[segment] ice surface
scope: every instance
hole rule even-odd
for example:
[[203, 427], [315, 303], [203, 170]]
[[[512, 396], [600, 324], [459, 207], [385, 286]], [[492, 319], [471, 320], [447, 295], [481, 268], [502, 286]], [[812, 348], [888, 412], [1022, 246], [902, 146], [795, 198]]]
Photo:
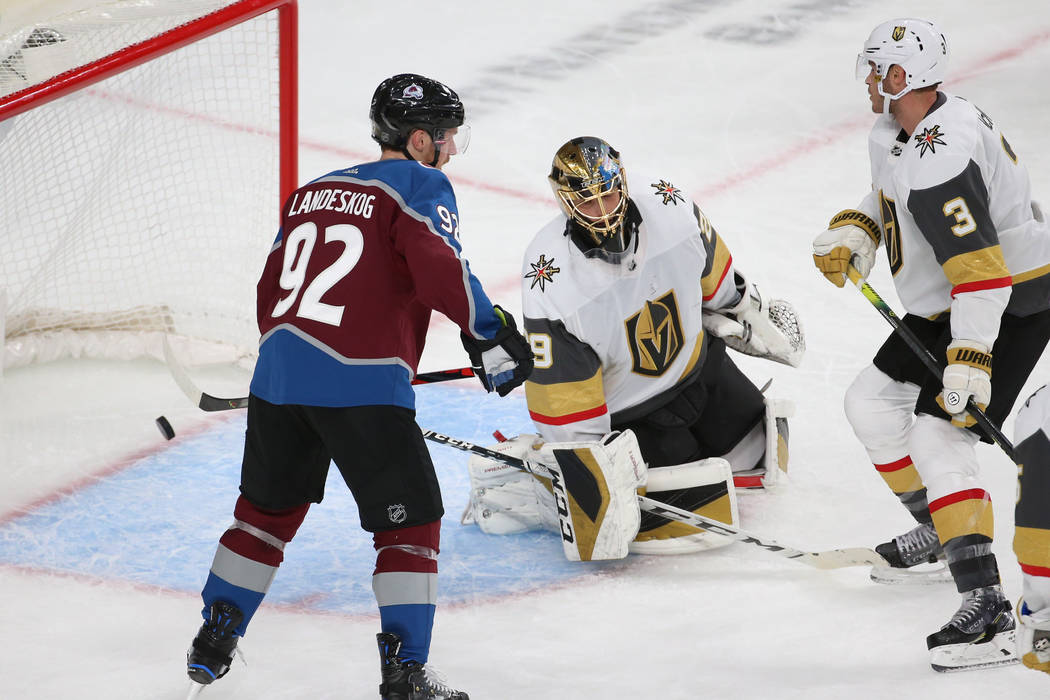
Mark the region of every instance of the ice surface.
[[[424, 4], [305, 0], [301, 4], [301, 180], [375, 155], [367, 124], [367, 103], [378, 80], [399, 71], [423, 72], [459, 88], [472, 118], [472, 146], [447, 169], [457, 186], [466, 254], [494, 300], [517, 313], [520, 254], [535, 231], [556, 212], [544, 177], [556, 146], [577, 134], [601, 135], [621, 150], [628, 167], [670, 180], [694, 197], [731, 247], [736, 263], [772, 294], [792, 300], [806, 324], [809, 351], [799, 370], [743, 357], [738, 361], [758, 383], [773, 377], [773, 395], [794, 399], [791, 479], [780, 492], [741, 497], [743, 526], [803, 550], [872, 545], [909, 528], [909, 518], [867, 461], [841, 414], [842, 391], [890, 329], [857, 291], [833, 288], [811, 267], [810, 240], [837, 210], [855, 205], [869, 183], [865, 134], [871, 122], [864, 85], [852, 79], [855, 53], [873, 25], [894, 16], [925, 16], [941, 22], [954, 51], [946, 89], [969, 98], [999, 122], [1031, 173], [1036, 198], [1050, 199], [1050, 145], [1045, 69], [1050, 61], [1050, 6], [1028, 0], [995, 3], [708, 0]], [[931, 671], [923, 638], [946, 621], [958, 604], [953, 587], [902, 588], [871, 584], [863, 568], [821, 572], [741, 544], [704, 554], [572, 567], [551, 534], [492, 539], [457, 524], [468, 487], [463, 453], [433, 447], [445, 496], [441, 596], [431, 659], [458, 685], [480, 699], [878, 698], [1043, 697], [1047, 678], [1018, 667], [951, 675]], [[160, 362], [68, 362], [11, 370], [0, 385], [0, 696], [16, 698], [184, 698], [183, 654], [199, 622], [199, 592], [218, 536], [230, 521], [239, 470], [243, 416], [201, 414], [181, 395]], [[247, 659], [204, 698], [375, 698], [378, 680], [369, 577], [373, 563], [370, 538], [359, 530], [352, 501], [334, 470], [325, 501], [312, 509], [243, 645]], [[509, 435], [530, 428], [521, 392], [501, 401], [467, 381], [419, 388], [419, 423], [484, 445], [496, 428]], [[1010, 598], [1020, 592], [1020, 574], [1011, 551], [1015, 468], [995, 447], [981, 446], [978, 451], [997, 522], [995, 549]], [[421, 370], [464, 365], [455, 327], [436, 318]], [[211, 394], [240, 394], [248, 386], [244, 373], [200, 367], [193, 376]], [[900, 311], [882, 262], [871, 284]], [[166, 443], [152, 423], [164, 413], [178, 435]], [[1025, 392], [1050, 378], [1044, 360]]]

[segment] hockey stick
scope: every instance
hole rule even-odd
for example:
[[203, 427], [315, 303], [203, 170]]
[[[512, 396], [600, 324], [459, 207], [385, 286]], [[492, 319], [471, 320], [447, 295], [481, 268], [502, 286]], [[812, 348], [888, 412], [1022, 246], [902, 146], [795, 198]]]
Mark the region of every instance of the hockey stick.
[[[930, 351], [901, 320], [851, 263], [847, 271], [849, 278], [869, 302], [874, 306], [925, 365], [936, 376], [941, 378], [943, 371]], [[988, 437], [995, 441], [1011, 460], [1016, 462], [1014, 447], [1007, 437], [990, 421], [986, 415], [974, 402], [972, 395], [967, 402], [967, 410]]]
[[[888, 566], [886, 560], [869, 548], [851, 548], [814, 552], [798, 550], [734, 527], [728, 524], [639, 495], [638, 500], [641, 509], [669, 520], [680, 522], [743, 542], [820, 569], [833, 569], [856, 566]], [[423, 437], [428, 440], [487, 458], [538, 476], [549, 476], [549, 472], [542, 466], [430, 430], [423, 430]]]
[[218, 411], [245, 408], [248, 404], [248, 397], [234, 398], [218, 398], [202, 392], [190, 378], [185, 368], [176, 358], [166, 334], [162, 340], [164, 359], [173, 378], [179, 387], [194, 404], [204, 411]]
[[[163, 350], [165, 361], [172, 376], [180, 388], [200, 409], [210, 412], [246, 408], [248, 404], [248, 397], [224, 398], [216, 397], [201, 391], [189, 376], [185, 368], [176, 358], [166, 335], [163, 338]], [[471, 367], [464, 367], [417, 374], [411, 383], [415, 385], [434, 383], [475, 376]]]
[[476, 376], [474, 370], [470, 367], [463, 367], [461, 368], [449, 369], [423, 373], [417, 373], [415, 377], [412, 381], [413, 385], [427, 384], [447, 381]]

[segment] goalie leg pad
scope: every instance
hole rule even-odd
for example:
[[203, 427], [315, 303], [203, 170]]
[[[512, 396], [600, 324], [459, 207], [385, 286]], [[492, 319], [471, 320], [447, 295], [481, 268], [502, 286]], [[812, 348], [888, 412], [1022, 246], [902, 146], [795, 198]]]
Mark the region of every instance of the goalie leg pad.
[[764, 488], [772, 491], [786, 474], [788, 467], [788, 442], [789, 436], [788, 419], [794, 415], [794, 403], [786, 399], [775, 399], [764, 396], [765, 410], [763, 419], [729, 452], [721, 457], [729, 462], [734, 474], [734, 485], [740, 489]]
[[765, 423], [766, 431], [766, 448], [764, 458], [765, 473], [762, 482], [763, 487], [768, 490], [775, 488], [782, 476], [786, 476], [788, 469], [789, 452], [788, 447], [789, 434], [788, 419], [794, 415], [794, 404], [788, 399], [773, 399], [766, 397]]
[[[733, 475], [729, 463], [722, 458], [712, 458], [684, 464], [649, 469], [645, 496], [735, 526], [740, 525], [736, 493], [732, 483]], [[631, 553], [648, 554], [685, 554], [721, 547], [733, 543], [732, 538], [696, 528], [679, 522], [670, 522], [649, 513], [643, 513], [639, 533], [630, 546]]]
[[539, 449], [539, 459], [550, 471], [550, 487], [558, 514], [563, 548], [567, 558], [572, 561], [584, 561], [625, 558], [628, 553], [628, 545], [638, 532], [640, 515], [636, 489], [646, 483], [646, 470], [636, 438], [632, 430], [611, 433], [600, 442], [562, 443], [546, 443]]

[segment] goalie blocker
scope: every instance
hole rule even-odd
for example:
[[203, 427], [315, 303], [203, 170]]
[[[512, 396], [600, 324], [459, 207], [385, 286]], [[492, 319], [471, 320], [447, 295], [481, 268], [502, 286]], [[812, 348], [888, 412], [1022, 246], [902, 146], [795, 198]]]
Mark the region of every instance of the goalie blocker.
[[731, 544], [732, 538], [639, 512], [636, 493], [736, 526], [740, 522], [730, 466], [725, 460], [717, 458], [645, 470], [635, 436], [630, 430], [611, 434], [599, 442], [573, 443], [542, 443], [536, 435], [522, 435], [491, 448], [502, 453], [543, 465], [552, 471], [552, 478], [536, 477], [509, 466], [476, 455], [470, 460], [471, 497], [463, 518], [464, 524], [475, 523], [487, 534], [510, 534], [546, 528], [561, 534], [564, 552], [569, 560], [580, 561], [623, 558], [630, 552], [652, 554], [682, 554]]

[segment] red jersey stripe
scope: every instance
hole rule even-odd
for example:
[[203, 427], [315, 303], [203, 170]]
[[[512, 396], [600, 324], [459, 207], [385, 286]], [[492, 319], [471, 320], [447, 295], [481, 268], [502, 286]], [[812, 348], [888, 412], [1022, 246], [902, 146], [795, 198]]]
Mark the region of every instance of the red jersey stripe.
[[561, 416], [547, 416], [530, 410], [529, 413], [533, 420], [540, 423], [550, 425], [563, 425], [588, 419], [603, 415], [608, 412], [607, 404], [603, 404], [595, 408]]
[[985, 280], [963, 283], [952, 288], [951, 295], [954, 298], [957, 294], [990, 289], [994, 289], [1012, 286], [1012, 277], [1009, 276]]
[[720, 288], [728, 272], [732, 267], [732, 257], [730, 254], [717, 284], [711, 294], [703, 296], [703, 301], [708, 301], [715, 296]]

